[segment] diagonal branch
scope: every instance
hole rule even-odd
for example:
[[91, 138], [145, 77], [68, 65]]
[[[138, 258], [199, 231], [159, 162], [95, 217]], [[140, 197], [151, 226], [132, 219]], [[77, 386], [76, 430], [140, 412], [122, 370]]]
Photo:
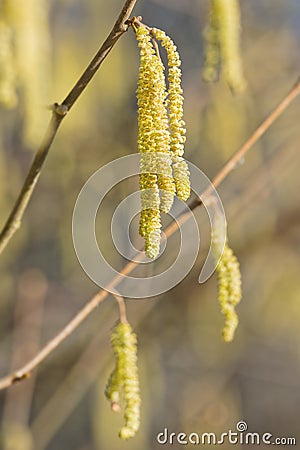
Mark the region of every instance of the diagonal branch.
[[100, 66], [120, 37], [127, 31], [128, 27], [127, 22], [135, 5], [138, 0], [126, 0], [121, 12], [117, 20], [110, 33], [80, 78], [71, 90], [61, 105], [54, 104], [52, 116], [46, 134], [42, 143], [36, 154], [24, 183], [22, 189], [8, 218], [0, 234], [0, 255], [20, 226], [25, 211], [36, 185], [46, 158], [61, 123], [63, 119], [96, 73]]
[[[34, 369], [56, 349], [68, 336], [74, 332], [77, 328], [110, 293], [105, 290], [99, 290], [63, 329], [51, 340], [47, 343], [37, 355], [21, 368], [1, 379], [0, 380], [0, 390], [7, 388], [17, 382], [29, 377]], [[213, 181], [214, 187], [218, 187], [236, 166], [241, 157], [245, 156], [246, 154], [269, 128], [274, 122], [300, 94], [300, 78], [295, 85], [285, 97], [263, 121], [243, 145], [232, 156], [216, 176]], [[136, 257], [135, 261], [131, 261], [127, 263], [116, 277], [111, 281], [107, 287], [109, 289], [117, 286], [122, 279], [124, 275], [131, 273], [137, 264], [139, 257]], [[183, 214], [178, 222], [173, 221], [164, 232], [167, 238], [176, 232], [179, 224], [185, 222], [190, 217], [189, 214]], [[191, 210], [195, 209], [203, 204], [199, 198], [194, 201], [190, 202], [189, 206]], [[209, 187], [200, 197], [209, 196], [211, 192]]]

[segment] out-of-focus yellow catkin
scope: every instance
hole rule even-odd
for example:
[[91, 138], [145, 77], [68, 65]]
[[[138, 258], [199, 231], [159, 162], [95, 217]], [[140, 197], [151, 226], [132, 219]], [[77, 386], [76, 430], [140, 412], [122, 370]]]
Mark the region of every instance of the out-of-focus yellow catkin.
[[218, 18], [216, 12], [216, 3], [212, 0], [211, 1], [208, 23], [207, 27], [204, 30], [205, 49], [204, 60], [204, 67], [202, 73], [202, 77], [204, 81], [211, 82], [215, 82], [219, 79], [220, 61], [220, 52], [219, 33], [219, 29]]
[[140, 405], [141, 401], [140, 397], [138, 371], [137, 364], [137, 338], [129, 323], [118, 322], [113, 331], [111, 337], [111, 343], [116, 361], [115, 367], [108, 381], [105, 392], [106, 397], [111, 401], [112, 408], [117, 412], [120, 408], [119, 403], [121, 399], [124, 401], [124, 417], [125, 421], [124, 425], [121, 429], [119, 435], [121, 439], [127, 439], [134, 436], [139, 429], [140, 419]]
[[[225, 342], [231, 342], [234, 337], [235, 331], [238, 325], [238, 317], [235, 310], [236, 305], [240, 302], [242, 296], [241, 281], [241, 275], [238, 261], [232, 250], [228, 244], [228, 239], [226, 241], [223, 252], [217, 266], [218, 280], [218, 298], [222, 313], [225, 317], [225, 322], [222, 333], [223, 338]], [[218, 220], [217, 218], [213, 230], [212, 242], [214, 247], [215, 253], [218, 254], [223, 249], [220, 249], [220, 230]]]
[[217, 77], [217, 71], [220, 64], [224, 80], [234, 92], [242, 92], [246, 87], [246, 83], [243, 72], [243, 68], [240, 47], [241, 21], [240, 7], [239, 0], [211, 0], [210, 19], [210, 23], [205, 35], [206, 39], [206, 50], [205, 65], [203, 75], [204, 79], [211, 81]]
[[5, 14], [13, 30], [15, 50], [16, 65], [18, 76], [18, 82], [24, 113], [23, 134], [25, 143], [31, 147], [35, 147], [39, 144], [46, 125], [45, 120], [49, 117], [45, 107], [49, 100], [49, 85], [51, 65], [50, 42], [50, 36], [48, 20], [49, 18], [49, 2], [46, 0], [6, 0], [4, 6]]
[[13, 52], [12, 31], [11, 27], [5, 22], [5, 16], [0, 9], [0, 13], [4, 18], [4, 19], [0, 19], [0, 103], [7, 108], [11, 108], [15, 107], [17, 103], [16, 86], [16, 78], [14, 60]]

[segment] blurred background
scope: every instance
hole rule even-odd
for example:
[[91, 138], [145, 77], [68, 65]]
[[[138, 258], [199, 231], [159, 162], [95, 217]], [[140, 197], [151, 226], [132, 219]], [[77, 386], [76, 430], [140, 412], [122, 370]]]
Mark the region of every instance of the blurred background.
[[[195, 266], [185, 280], [169, 292], [156, 298], [127, 301], [128, 318], [138, 336], [142, 405], [141, 427], [136, 437], [125, 443], [117, 438], [123, 417], [112, 412], [103, 392], [114, 362], [109, 340], [111, 329], [118, 317], [117, 304], [111, 296], [43, 363], [31, 378], [0, 393], [2, 449], [9, 450], [54, 450], [151, 449], [160, 448], [155, 436], [166, 427], [172, 432], [226, 432], [242, 419], [248, 423], [249, 431], [297, 437], [299, 447], [300, 363], [300, 292], [299, 277], [300, 261], [299, 154], [300, 132], [300, 99], [297, 99], [248, 154], [243, 164], [233, 171], [218, 189], [226, 211], [230, 244], [240, 262], [243, 281], [243, 299], [237, 309], [240, 322], [233, 344], [223, 343], [221, 337], [223, 322], [217, 300], [217, 279], [215, 274], [202, 286], [197, 282], [210, 240], [209, 224], [204, 208], [195, 211], [201, 232], [201, 250]], [[138, 53], [134, 35], [131, 29], [117, 44], [97, 74], [63, 123], [52, 147], [21, 227], [0, 258], [0, 377], [22, 365], [64, 326], [98, 289], [79, 266], [72, 243], [71, 223], [74, 204], [83, 185], [96, 170], [114, 159], [137, 151], [137, 119], [135, 94], [138, 68]], [[204, 45], [203, 32], [207, 23], [209, 0], [139, 0], [134, 11], [149, 25], [164, 29], [176, 42], [182, 58], [187, 134], [186, 157], [212, 178], [267, 114], [284, 96], [299, 76], [300, 4], [298, 0], [241, 0], [243, 65], [248, 88], [244, 94], [234, 95], [223, 81], [210, 85], [202, 81]], [[19, 42], [20, 54], [23, 44], [25, 53], [14, 74], [19, 83], [16, 94], [0, 110], [0, 219], [3, 226], [17, 196], [50, 117], [46, 106], [63, 100], [109, 32], [123, 4], [122, 0], [53, 0], [49, 2], [27, 2], [28, 17], [17, 17], [16, 28], [24, 22], [31, 31], [30, 37]], [[97, 226], [102, 251], [117, 270], [126, 262], [116, 251], [110, 239], [110, 219], [118, 203], [137, 187], [137, 179], [116, 185], [102, 207]], [[179, 247], [178, 235], [170, 239], [166, 251], [168, 260], [174, 258]], [[139, 276], [159, 272], [164, 263], [156, 262], [139, 269]]]

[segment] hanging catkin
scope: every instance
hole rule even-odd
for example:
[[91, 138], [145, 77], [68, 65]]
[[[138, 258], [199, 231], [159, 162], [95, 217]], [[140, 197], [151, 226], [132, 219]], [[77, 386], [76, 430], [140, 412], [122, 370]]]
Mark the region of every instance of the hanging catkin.
[[186, 139], [186, 132], [185, 123], [183, 119], [183, 91], [181, 85], [181, 60], [177, 48], [172, 40], [163, 30], [153, 29], [153, 33], [157, 39], [161, 42], [162, 46], [166, 49], [168, 62], [168, 73], [169, 93], [168, 97], [169, 103], [169, 123], [171, 139], [170, 142], [170, 148], [172, 156], [173, 170], [174, 182], [175, 180], [176, 193], [179, 199], [186, 201], [190, 195], [190, 187], [189, 172], [187, 164], [182, 157], [184, 150], [184, 146]]
[[241, 275], [239, 267], [239, 263], [231, 248], [229, 246], [227, 236], [224, 249], [220, 248], [221, 239], [220, 238], [220, 223], [217, 217], [214, 224], [213, 229], [212, 243], [216, 254], [222, 253], [221, 257], [217, 264], [218, 282], [218, 298], [222, 314], [225, 316], [225, 322], [222, 333], [224, 341], [229, 342], [233, 340], [236, 329], [238, 325], [238, 317], [235, 310], [236, 305], [240, 302], [242, 296], [241, 283]]
[[[180, 57], [172, 40], [162, 31], [154, 28], [150, 31], [147, 27], [133, 23], [140, 52], [140, 62], [137, 95], [138, 101], [138, 125], [139, 129], [138, 144], [138, 149], [141, 156], [140, 169], [140, 183], [142, 208], [140, 223], [140, 233], [145, 239], [145, 253], [152, 258], [156, 257], [159, 252], [161, 232], [160, 212], [167, 213], [171, 209], [175, 192], [180, 200], [187, 200], [190, 194], [190, 186], [188, 166], [182, 157], [184, 151], [185, 135], [185, 123], [183, 119], [183, 94], [181, 83]], [[152, 42], [154, 38], [161, 42], [162, 46], [166, 49], [168, 62], [168, 91], [167, 88], [163, 64], [157, 51]]]
[[119, 435], [121, 439], [127, 439], [134, 436], [138, 430], [140, 422], [140, 405], [141, 401], [140, 396], [137, 363], [137, 341], [136, 336], [129, 323], [118, 322], [114, 328], [111, 337], [111, 343], [116, 361], [114, 370], [111, 374], [106, 387], [105, 394], [110, 401], [113, 410], [118, 411], [120, 408], [120, 400], [124, 400], [124, 417], [125, 421], [124, 425], [121, 429]]

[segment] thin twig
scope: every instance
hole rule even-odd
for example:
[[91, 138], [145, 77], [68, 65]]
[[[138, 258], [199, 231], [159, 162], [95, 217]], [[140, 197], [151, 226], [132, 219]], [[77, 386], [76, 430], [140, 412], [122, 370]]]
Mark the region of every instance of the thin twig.
[[[103, 290], [99, 290], [64, 328], [50, 341], [45, 346], [36, 356], [25, 365], [18, 370], [8, 375], [0, 380], [0, 390], [4, 389], [19, 381], [29, 377], [32, 371], [62, 343], [68, 336], [74, 332], [77, 328], [109, 294], [109, 291]], [[291, 103], [300, 93], [300, 78], [293, 88], [258, 127], [244, 144], [233, 155], [216, 176], [213, 181], [214, 187], [218, 187], [221, 183], [236, 166], [240, 158], [244, 156], [254, 145], [258, 140], [270, 127], [274, 122], [287, 108]], [[142, 259], [142, 253], [140, 253], [135, 260], [128, 262], [120, 272], [105, 288], [110, 289], [118, 285], [125, 275], [131, 273], [136, 266], [139, 259]], [[165, 232], [166, 237], [172, 236], [177, 229], [179, 225], [187, 220], [191, 215], [184, 213], [177, 221], [173, 221], [167, 228]], [[200, 199], [195, 200], [189, 204], [190, 209], [192, 210], [203, 204], [203, 197], [209, 196], [211, 192], [211, 188], [207, 188], [203, 193]]]
[[125, 324], [128, 323], [126, 312], [126, 306], [124, 298], [121, 295], [117, 294], [113, 294], [113, 295], [116, 300], [118, 304], [119, 310], [120, 322]]
[[138, 0], [126, 0], [122, 10], [117, 20], [110, 33], [80, 78], [71, 90], [61, 105], [55, 104], [50, 122], [46, 134], [42, 143], [36, 154], [17, 200], [0, 234], [0, 255], [20, 226], [25, 211], [36, 185], [46, 158], [61, 123], [63, 119], [87, 86], [99, 68], [102, 63], [118, 40], [127, 30], [128, 26], [127, 22], [137, 1]]

